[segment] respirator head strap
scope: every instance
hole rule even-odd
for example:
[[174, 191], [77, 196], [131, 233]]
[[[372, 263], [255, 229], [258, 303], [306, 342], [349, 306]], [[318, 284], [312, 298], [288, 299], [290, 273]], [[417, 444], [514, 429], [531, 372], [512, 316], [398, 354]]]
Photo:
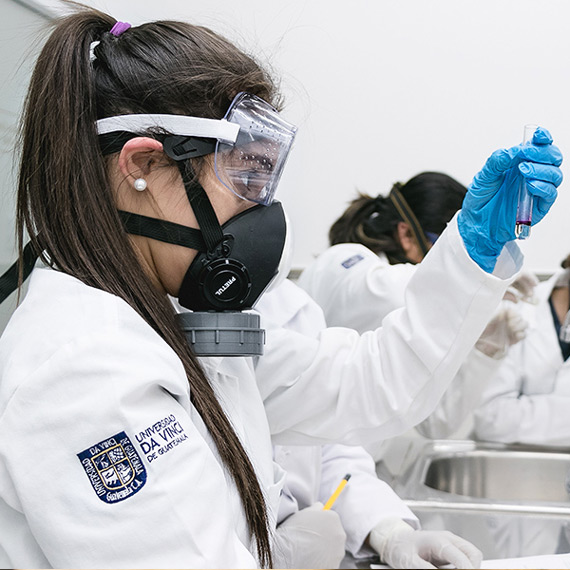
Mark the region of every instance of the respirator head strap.
[[163, 144], [163, 150], [169, 157], [178, 162], [193, 158], [204, 156], [215, 152], [217, 140], [209, 138], [173, 135], [165, 138]]
[[[163, 143], [163, 151], [170, 157], [177, 161], [203, 156], [215, 152], [217, 140], [209, 138], [189, 136], [153, 134], [155, 138]], [[123, 131], [115, 131], [98, 135], [99, 146], [104, 156], [120, 152], [127, 141], [144, 135]]]
[[224, 235], [216, 214], [206, 193], [194, 174], [190, 160], [176, 162], [180, 171], [188, 199], [198, 222], [206, 247], [202, 250], [212, 255], [218, 250], [220, 245], [224, 239]]
[[[192, 248], [205, 252], [214, 252], [218, 250], [224, 236], [214, 211], [205, 192], [193, 174], [190, 159], [214, 153], [217, 142], [216, 138], [176, 135], [157, 136], [163, 143], [163, 151], [178, 165], [188, 197], [200, 225], [201, 231], [170, 222], [128, 212], [119, 211], [122, 222], [128, 233]], [[141, 135], [136, 133], [118, 130], [114, 130], [99, 134], [99, 143], [103, 156], [119, 152], [127, 141]]]
[[[4, 274], [0, 276], [0, 304], [5, 301], [8, 296], [17, 289], [19, 280], [20, 266], [20, 262], [16, 261]], [[26, 244], [23, 250], [22, 261], [22, 281], [25, 281], [30, 275], [39, 256], [34, 243], [31, 241]]]
[[119, 211], [120, 218], [128, 234], [141, 236], [157, 240], [163, 242], [195, 249], [199, 251], [206, 251], [206, 246], [203, 237], [199, 230], [164, 220], [160, 220], [142, 215], [123, 211]]
[[163, 150], [170, 158], [176, 162], [182, 178], [186, 193], [200, 227], [206, 246], [205, 250], [212, 255], [220, 245], [224, 238], [222, 230], [207, 194], [199, 182], [192, 168], [191, 159], [200, 157], [214, 152], [217, 143], [216, 139], [172, 135], [165, 138], [163, 144]]

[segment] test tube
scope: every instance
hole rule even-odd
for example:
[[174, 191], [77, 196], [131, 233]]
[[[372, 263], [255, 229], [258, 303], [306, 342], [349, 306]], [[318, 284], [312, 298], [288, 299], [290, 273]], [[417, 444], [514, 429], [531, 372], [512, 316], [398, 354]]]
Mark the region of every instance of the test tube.
[[[526, 239], [530, 236], [533, 204], [533, 197], [527, 188], [526, 179], [521, 176], [519, 187], [515, 232], [516, 239]], [[523, 144], [529, 144], [538, 126], [533, 124], [524, 125]]]

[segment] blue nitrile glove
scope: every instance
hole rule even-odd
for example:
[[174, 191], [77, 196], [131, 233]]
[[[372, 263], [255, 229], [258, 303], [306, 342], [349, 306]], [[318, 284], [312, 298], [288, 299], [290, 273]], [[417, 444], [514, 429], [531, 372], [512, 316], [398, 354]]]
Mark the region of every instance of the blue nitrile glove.
[[520, 144], [514, 147], [495, 151], [486, 162], [482, 169], [474, 178], [465, 197], [462, 208], [458, 216], [458, 227], [468, 253], [473, 260], [485, 271], [491, 273], [504, 246], [507, 242], [515, 239], [515, 230], [519, 184], [522, 177], [526, 178], [528, 190], [533, 196], [532, 225], [538, 223], [549, 210], [557, 195], [557, 188], [562, 181], [562, 174], [559, 167], [562, 162], [562, 155], [558, 147], [552, 144], [552, 137], [546, 129], [538, 126], [530, 144]]

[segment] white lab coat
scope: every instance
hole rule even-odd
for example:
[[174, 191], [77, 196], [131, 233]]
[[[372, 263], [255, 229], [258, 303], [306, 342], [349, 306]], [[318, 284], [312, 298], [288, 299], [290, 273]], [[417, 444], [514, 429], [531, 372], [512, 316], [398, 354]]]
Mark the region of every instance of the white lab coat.
[[[131, 307], [117, 297], [89, 287], [70, 276], [47, 269], [37, 269], [32, 273], [28, 294], [7, 327], [0, 343], [1, 380], [0, 387], [0, 566], [43, 568], [255, 567], [241, 505], [198, 414], [189, 401], [189, 387], [181, 362], [167, 345]], [[256, 385], [245, 369], [244, 380], [208, 368], [213, 382], [226, 404], [239, 408], [240, 398], [244, 409], [229, 409], [234, 425], [254, 460], [258, 475], [272, 502], [278, 500], [280, 486], [274, 475], [267, 422]], [[101, 478], [87, 472], [77, 455], [124, 432], [130, 442], [131, 464], [144, 473], [120, 491], [131, 493], [121, 501], [107, 493], [101, 494]], [[250, 422], [259, 428], [253, 439], [247, 432], [239, 414], [247, 412]], [[239, 358], [233, 365], [248, 368], [248, 360]]]
[[384, 253], [376, 254], [362, 244], [345, 243], [332, 246], [319, 255], [301, 274], [297, 282], [322, 308], [328, 326], [336, 326], [352, 328], [361, 333], [378, 328], [384, 317], [392, 311], [404, 306], [405, 299], [404, 294], [408, 283], [419, 266], [410, 263], [390, 264]]
[[532, 444], [570, 445], [570, 359], [564, 362], [559, 344], [549, 303], [550, 294], [560, 275], [556, 274], [549, 280], [539, 284], [535, 293], [539, 303], [535, 306], [523, 302], [517, 305], [530, 324], [525, 339], [512, 347], [484, 393], [482, 404], [475, 414], [475, 435], [477, 439], [509, 443], [516, 442]]
[[[335, 245], [326, 250], [302, 272], [297, 283], [322, 307], [327, 325], [353, 328], [361, 334], [376, 329], [390, 312], [404, 305], [406, 287], [419, 266], [410, 263], [390, 264], [385, 254], [376, 254], [361, 244], [348, 243]], [[467, 358], [435, 410], [428, 418], [415, 427], [423, 436], [434, 439], [450, 437], [464, 424], [469, 423], [474, 409], [480, 401], [488, 379], [497, 369], [501, 362], [473, 349]], [[383, 455], [384, 447], [379, 445], [369, 446], [377, 460]]]
[[[256, 563], [239, 497], [189, 397], [188, 383], [181, 363], [167, 344], [123, 301], [64, 274], [45, 269], [34, 270], [26, 298], [14, 314], [0, 341], [0, 567], [253, 567]], [[212, 360], [204, 366], [252, 461], [268, 501], [270, 521], [275, 524], [283, 473], [272, 462], [271, 432], [279, 444], [319, 444], [337, 440], [352, 443], [395, 435], [424, 418], [433, 409], [520, 267], [522, 255], [514, 244], [504, 250], [493, 276], [484, 272], [468, 257], [455, 223], [441, 237], [407, 288], [407, 307], [386, 318], [384, 329], [360, 336], [348, 329], [326, 329], [316, 339], [277, 330], [267, 340], [267, 356], [260, 359], [254, 372], [250, 358]], [[425, 289], [439, 290], [426, 305]]]

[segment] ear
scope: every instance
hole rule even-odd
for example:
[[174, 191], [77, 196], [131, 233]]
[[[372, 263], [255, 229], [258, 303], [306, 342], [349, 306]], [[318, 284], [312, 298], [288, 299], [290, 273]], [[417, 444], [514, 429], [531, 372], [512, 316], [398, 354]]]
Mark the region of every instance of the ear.
[[158, 166], [162, 166], [166, 164], [162, 143], [149, 137], [136, 137], [126, 142], [121, 151], [119, 157], [119, 167], [123, 175], [128, 179], [135, 179], [147, 176]]
[[399, 221], [396, 229], [398, 240], [406, 256], [408, 256], [412, 250], [416, 245], [412, 232], [409, 225], [406, 222]]

